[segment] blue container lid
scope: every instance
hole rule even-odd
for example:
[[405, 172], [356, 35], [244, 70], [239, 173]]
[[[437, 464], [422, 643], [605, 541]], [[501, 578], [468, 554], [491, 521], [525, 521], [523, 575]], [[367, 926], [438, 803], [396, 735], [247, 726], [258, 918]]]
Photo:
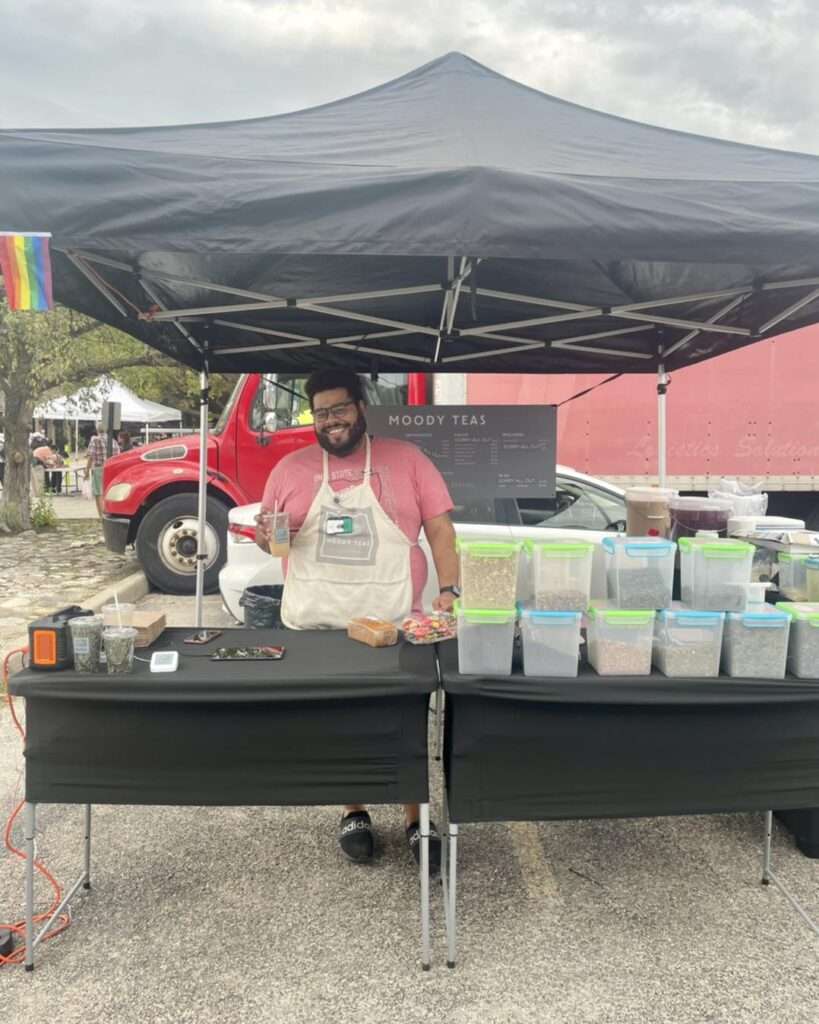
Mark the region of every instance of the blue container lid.
[[520, 608], [519, 613], [520, 618], [533, 619], [538, 621], [542, 621], [547, 624], [557, 625], [562, 623], [577, 622], [581, 619], [582, 613], [577, 611], [543, 610]]
[[662, 538], [649, 537], [641, 538], [635, 538], [618, 536], [616, 537], [604, 537], [601, 542], [604, 549], [613, 555], [618, 548], [625, 550], [627, 554], [633, 554], [637, 555], [648, 554], [652, 555], [667, 554], [676, 549], [675, 542]]

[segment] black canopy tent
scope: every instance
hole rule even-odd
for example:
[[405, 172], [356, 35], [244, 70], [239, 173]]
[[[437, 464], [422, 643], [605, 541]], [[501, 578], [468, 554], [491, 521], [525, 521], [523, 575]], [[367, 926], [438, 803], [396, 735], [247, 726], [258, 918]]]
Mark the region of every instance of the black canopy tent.
[[[0, 226], [5, 230], [48, 230], [53, 236], [55, 294], [58, 301], [120, 328], [201, 372], [205, 397], [208, 371], [306, 372], [335, 363], [362, 371], [507, 372], [640, 372], [658, 375], [819, 319], [819, 157], [774, 151], [655, 128], [578, 107], [514, 82], [459, 54], [451, 54], [365, 93], [305, 111], [248, 121], [154, 128], [0, 132]], [[200, 518], [204, 522], [206, 396], [202, 414]]]
[[115, 325], [197, 369], [206, 343], [212, 371], [305, 371], [337, 362], [360, 369], [513, 372], [655, 372], [661, 362], [670, 370], [819, 319], [819, 157], [763, 149], [659, 129], [578, 107], [516, 83], [459, 54], [450, 54], [369, 92], [309, 110], [248, 121], [155, 128], [0, 132], [0, 224], [7, 229], [52, 231], [57, 300]]

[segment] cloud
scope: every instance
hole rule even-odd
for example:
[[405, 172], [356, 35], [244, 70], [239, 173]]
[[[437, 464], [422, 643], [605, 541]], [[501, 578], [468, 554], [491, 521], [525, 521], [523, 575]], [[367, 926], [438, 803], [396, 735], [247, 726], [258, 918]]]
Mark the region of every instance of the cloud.
[[754, 143], [819, 152], [819, 34], [810, 29], [817, 17], [811, 0], [508, 0], [454, 0], [446, 5], [430, 0], [147, 0], [121, 5], [102, 0], [30, 0], [22, 18], [18, 0], [0, 0], [0, 127], [153, 124], [253, 117], [314, 105], [371, 87], [455, 48], [524, 83], [581, 104], [649, 123]]

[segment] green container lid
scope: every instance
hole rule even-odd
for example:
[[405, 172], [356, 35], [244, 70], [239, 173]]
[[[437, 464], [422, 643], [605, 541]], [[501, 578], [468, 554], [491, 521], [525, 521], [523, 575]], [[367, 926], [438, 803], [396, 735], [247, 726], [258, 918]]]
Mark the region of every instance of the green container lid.
[[468, 621], [484, 624], [508, 624], [509, 621], [516, 619], [516, 608], [495, 610], [487, 609], [464, 609], [461, 604], [457, 599], [454, 603], [454, 613]]
[[819, 627], [819, 603], [798, 602], [777, 602], [775, 607], [788, 615], [793, 619], [800, 621], [807, 621], [813, 626]]
[[726, 542], [711, 542], [704, 544], [697, 545], [696, 550], [702, 553], [705, 558], [714, 559], [739, 560], [745, 557], [754, 550], [754, 546], [743, 542], [739, 542], [730, 541]]
[[778, 562], [784, 562], [805, 561], [813, 557], [810, 552], [799, 553], [797, 552], [788, 552], [780, 551], [778, 554]]
[[500, 541], [462, 540], [456, 539], [456, 550], [461, 551], [470, 556], [492, 558], [512, 558], [522, 550], [524, 541], [516, 541], [508, 542]]
[[547, 557], [581, 558], [593, 552], [594, 544], [587, 542], [578, 542], [570, 541], [566, 542], [554, 541], [534, 541], [527, 539], [523, 544], [530, 555], [535, 549]]
[[629, 626], [647, 625], [653, 622], [655, 617], [655, 610], [649, 610], [597, 609], [591, 606], [586, 613], [590, 619], [598, 618], [607, 623]]

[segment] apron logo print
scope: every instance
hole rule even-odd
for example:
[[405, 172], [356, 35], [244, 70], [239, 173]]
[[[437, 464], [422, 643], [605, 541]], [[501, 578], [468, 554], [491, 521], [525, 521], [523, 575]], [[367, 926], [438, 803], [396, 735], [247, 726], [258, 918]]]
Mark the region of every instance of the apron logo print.
[[352, 532], [338, 532], [332, 524], [339, 518], [338, 508], [321, 507], [316, 562], [326, 564], [375, 565], [379, 544], [378, 532], [370, 508], [358, 509], [345, 509], [345, 518], [352, 520]]

